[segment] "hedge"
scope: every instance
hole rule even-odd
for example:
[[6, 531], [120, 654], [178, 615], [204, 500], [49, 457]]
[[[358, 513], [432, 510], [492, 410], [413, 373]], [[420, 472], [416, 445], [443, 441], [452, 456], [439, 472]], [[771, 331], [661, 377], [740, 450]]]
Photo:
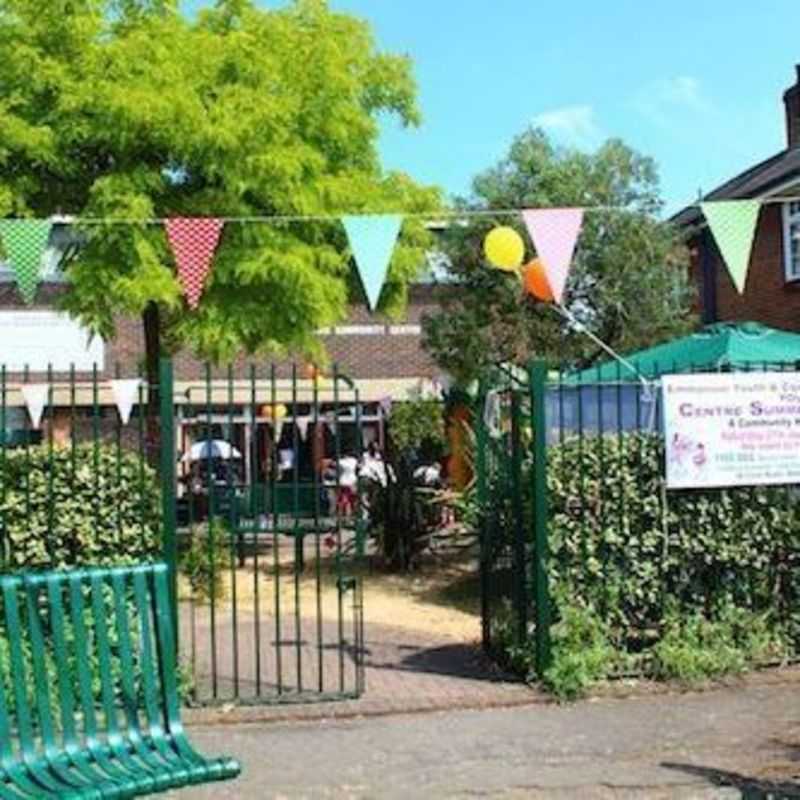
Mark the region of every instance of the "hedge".
[[520, 551], [513, 546], [514, 519], [505, 446], [500, 442], [489, 445], [497, 450], [492, 462], [502, 467], [490, 476], [488, 518], [490, 535], [483, 552], [488, 564], [490, 647], [505, 666], [526, 676], [540, 678], [560, 696], [570, 697], [608, 673], [630, 672], [684, 680], [713, 677], [795, 653], [800, 649], [800, 504], [792, 487], [769, 487], [667, 491], [664, 482], [664, 450], [661, 436], [636, 432], [568, 439], [548, 448], [549, 577], [554, 606], [553, 665], [546, 675], [534, 675], [533, 637], [536, 615], [534, 604], [530, 459], [524, 461], [522, 474], [525, 596], [529, 638], [520, 640], [513, 576], [521, 574], [511, 566]]
[[0, 537], [6, 568], [41, 567], [63, 567], [75, 564], [109, 565], [150, 559], [158, 553], [158, 534], [160, 526], [160, 495], [155, 473], [137, 454], [110, 446], [89, 444], [70, 449], [56, 449], [51, 453], [47, 445], [6, 450], [0, 460]]
[[666, 491], [664, 484], [664, 457], [662, 437], [653, 434], [627, 433], [620, 435], [571, 439], [550, 449], [548, 471], [550, 514], [551, 577], [556, 593], [567, 591], [577, 603], [596, 609], [620, 643], [633, 648], [660, 638], [667, 609], [680, 616], [700, 614], [710, 618], [721, 605], [731, 605], [757, 612], [770, 612], [787, 622], [796, 603], [796, 586], [792, 576], [800, 561], [800, 505], [785, 487], [762, 487], [713, 490]]

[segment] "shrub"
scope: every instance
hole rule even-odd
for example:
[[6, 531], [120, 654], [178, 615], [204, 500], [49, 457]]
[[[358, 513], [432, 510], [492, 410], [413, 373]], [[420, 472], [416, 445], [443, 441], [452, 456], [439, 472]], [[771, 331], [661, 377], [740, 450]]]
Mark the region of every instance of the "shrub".
[[[800, 566], [800, 505], [785, 486], [666, 492], [663, 443], [659, 435], [637, 432], [569, 439], [548, 450], [548, 494], [550, 517], [550, 585], [556, 608], [553, 663], [544, 680], [559, 697], [575, 696], [608, 670], [623, 664], [657, 677], [693, 682], [743, 670], [783, 655], [800, 641], [797, 582], [791, 578]], [[492, 535], [484, 549], [487, 562], [499, 566], [520, 553], [511, 545], [515, 523], [507, 475], [501, 470], [490, 476], [488, 515]], [[531, 530], [530, 460], [525, 462], [521, 483], [524, 495], [522, 531]], [[523, 575], [532, 575], [532, 545], [525, 539]], [[526, 644], [511, 636], [502, 647], [526, 652]], [[528, 578], [529, 617], [534, 620], [531, 583]], [[508, 631], [516, 631], [512, 618], [505, 621]]]
[[505, 597], [500, 603], [491, 619], [491, 639], [495, 646], [495, 656], [503, 668], [532, 681], [535, 676], [535, 665], [536, 661], [535, 642], [532, 631], [522, 642], [518, 641], [517, 623], [511, 602]]
[[551, 580], [555, 590], [567, 584], [581, 604], [598, 609], [620, 647], [640, 650], [661, 638], [667, 610], [681, 617], [697, 615], [711, 620], [720, 608], [738, 607], [779, 616], [795, 605], [795, 588], [789, 579], [800, 554], [800, 506], [780, 487], [735, 488], [726, 490], [665, 492], [663, 477], [663, 442], [658, 435], [631, 433], [621, 435], [574, 439], [550, 449], [547, 481], [551, 516]]
[[584, 695], [591, 686], [608, 676], [614, 665], [616, 653], [609, 641], [607, 626], [594, 609], [565, 603], [559, 604], [560, 620], [552, 629], [552, 663], [543, 676], [545, 686], [561, 700], [572, 700]]
[[780, 637], [770, 624], [769, 614], [758, 615], [725, 602], [711, 620], [697, 613], [684, 618], [673, 610], [666, 616], [663, 637], [653, 648], [653, 673], [658, 677], [674, 680], [690, 685], [732, 674], [739, 674], [758, 664], [782, 655], [783, 647]]
[[225, 586], [224, 577], [226, 570], [230, 569], [232, 562], [230, 549], [231, 543], [229, 530], [223, 521], [216, 518], [210, 526], [198, 526], [191, 534], [191, 539], [187, 547], [179, 553], [179, 572], [185, 576], [191, 589], [193, 598], [197, 601], [202, 602], [222, 600], [225, 596]]
[[8, 449], [0, 463], [0, 537], [5, 548], [4, 560], [9, 569], [36, 566], [62, 567], [77, 564], [105, 565], [146, 560], [159, 553], [158, 534], [160, 527], [160, 496], [155, 473], [136, 454], [104, 445], [80, 445], [73, 449], [57, 449], [50, 453], [47, 446], [42, 445], [23, 449]]

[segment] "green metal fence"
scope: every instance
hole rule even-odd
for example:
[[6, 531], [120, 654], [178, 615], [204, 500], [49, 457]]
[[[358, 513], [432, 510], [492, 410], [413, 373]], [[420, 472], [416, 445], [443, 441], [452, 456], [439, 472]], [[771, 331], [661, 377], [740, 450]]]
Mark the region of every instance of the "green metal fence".
[[198, 702], [281, 702], [359, 696], [364, 689], [362, 587], [353, 571], [364, 549], [364, 527], [355, 486], [342, 484], [344, 467], [361, 457], [361, 402], [355, 385], [335, 369], [328, 380], [300, 378], [298, 367], [252, 366], [237, 374], [232, 367], [218, 372], [207, 366], [202, 379], [190, 382], [177, 393], [177, 526], [181, 652], [190, 668]]
[[[481, 511], [481, 563], [483, 640], [485, 648], [500, 660], [535, 643], [535, 671], [540, 674], [549, 661], [549, 629], [558, 615], [548, 596], [568, 588], [572, 595], [559, 600], [591, 606], [608, 627], [616, 645], [645, 664], [649, 647], [658, 640], [669, 613], [711, 615], [722, 601], [778, 622], [786, 633], [789, 654], [800, 646], [800, 622], [796, 613], [800, 596], [800, 510], [796, 486], [746, 487], [722, 490], [665, 490], [660, 375], [681, 371], [665, 364], [640, 380], [625, 377], [621, 367], [616, 380], [576, 380], [567, 369], [547, 373], [541, 363], [524, 370], [494, 372], [483, 381], [477, 411], [477, 480]], [[700, 364], [690, 372], [712, 371]], [[782, 369], [766, 363], [763, 370]], [[782, 370], [796, 371], [794, 363]]]
[[[127, 425], [123, 425], [115, 407], [108, 378], [98, 370], [34, 373], [26, 369], [13, 371], [0, 364], [0, 537], [4, 570], [139, 560], [160, 555], [161, 519], [155, 464], [158, 456], [158, 441], [147, 419], [147, 384], [141, 379], [134, 413]], [[41, 418], [35, 425], [27, 404], [41, 402]], [[140, 377], [123, 375], [119, 369], [111, 370], [111, 378]]]
[[544, 488], [547, 451], [544, 396], [546, 372], [543, 363], [535, 362], [523, 371], [497, 371], [482, 381], [476, 412], [476, 487], [480, 512], [480, 552], [482, 635], [484, 648], [494, 657], [502, 662], [511, 646], [523, 647], [531, 638], [535, 644], [535, 669], [542, 673], [551, 661], [550, 627], [551, 607], [548, 569], [547, 494]]
[[[344, 485], [344, 466], [360, 457], [363, 407], [353, 382], [335, 370], [329, 379], [302, 378], [297, 367], [207, 368], [193, 380], [176, 380], [170, 360], [161, 361], [158, 386], [149, 386], [142, 375], [127, 375], [120, 369], [37, 373], [0, 367], [0, 538], [4, 570], [164, 559], [170, 568], [170, 582], [184, 683], [190, 698], [198, 703], [295, 701], [358, 696], [364, 690], [362, 586], [353, 568], [364, 553], [365, 526], [355, 487]], [[139, 381], [133, 413], [125, 425], [117, 411], [111, 380], [131, 378]], [[38, 393], [43, 412], [37, 425], [30, 404]]]

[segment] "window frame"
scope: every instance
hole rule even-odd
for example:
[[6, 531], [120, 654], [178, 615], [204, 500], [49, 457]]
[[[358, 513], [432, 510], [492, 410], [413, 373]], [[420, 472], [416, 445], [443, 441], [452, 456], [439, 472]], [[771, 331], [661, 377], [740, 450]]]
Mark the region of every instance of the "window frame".
[[797, 235], [800, 239], [800, 198], [783, 203], [782, 217], [783, 225], [783, 254], [784, 278], [787, 283], [800, 283], [800, 260], [795, 264], [793, 263], [792, 248], [792, 229], [795, 225], [798, 230]]

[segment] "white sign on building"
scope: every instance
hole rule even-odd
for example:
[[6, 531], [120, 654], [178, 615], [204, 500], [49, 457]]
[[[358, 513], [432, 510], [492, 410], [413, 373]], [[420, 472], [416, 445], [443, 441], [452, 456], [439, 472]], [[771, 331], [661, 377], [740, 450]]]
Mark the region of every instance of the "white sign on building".
[[769, 372], [682, 375], [664, 376], [663, 384], [667, 487], [671, 489], [800, 483], [800, 373]]
[[95, 363], [100, 371], [104, 368], [105, 346], [99, 336], [90, 340], [88, 331], [65, 314], [55, 311], [0, 311], [0, 365], [4, 365], [9, 372], [23, 370], [26, 366], [32, 372], [39, 373], [46, 372], [49, 364], [54, 371], [68, 371], [73, 364], [77, 371], [90, 371]]

